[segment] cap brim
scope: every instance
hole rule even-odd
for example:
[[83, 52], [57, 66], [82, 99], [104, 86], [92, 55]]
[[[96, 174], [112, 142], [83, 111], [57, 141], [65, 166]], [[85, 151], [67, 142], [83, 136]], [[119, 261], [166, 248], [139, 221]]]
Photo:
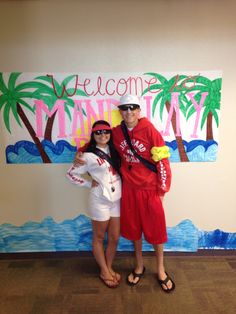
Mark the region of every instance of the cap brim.
[[140, 108], [140, 105], [138, 104], [121, 104], [123, 105], [119, 105], [116, 107], [121, 108], [127, 106], [136, 106]]

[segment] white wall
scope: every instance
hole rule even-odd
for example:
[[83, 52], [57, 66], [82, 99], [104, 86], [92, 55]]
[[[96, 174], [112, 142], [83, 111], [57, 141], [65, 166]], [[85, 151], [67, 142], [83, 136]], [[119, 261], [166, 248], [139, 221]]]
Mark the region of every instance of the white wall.
[[[0, 1], [0, 71], [44, 72], [48, 73], [59, 72], [108, 72], [185, 71], [223, 70], [222, 106], [221, 110], [219, 153], [217, 163], [172, 163], [173, 175], [173, 182], [171, 191], [166, 197], [165, 203], [168, 226], [172, 226], [187, 218], [191, 219], [197, 227], [205, 230], [220, 229], [230, 232], [236, 232], [236, 190], [235, 186], [236, 166], [235, 160], [236, 152], [235, 138], [236, 132], [235, 78], [236, 60], [236, 2], [232, 0], [225, 1], [215, 0], [144, 0], [125, 0], [47, 1]], [[57, 222], [75, 217], [86, 208], [87, 192], [69, 184], [65, 178], [65, 172], [69, 165], [5, 165], [4, 142], [1, 131], [0, 138], [0, 223], [9, 223], [20, 225], [29, 220], [40, 221], [47, 216], [52, 216]]]

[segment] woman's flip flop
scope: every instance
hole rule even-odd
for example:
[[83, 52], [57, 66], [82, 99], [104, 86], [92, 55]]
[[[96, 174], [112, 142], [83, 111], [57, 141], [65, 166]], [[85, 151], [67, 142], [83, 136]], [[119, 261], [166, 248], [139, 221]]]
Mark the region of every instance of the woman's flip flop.
[[[116, 284], [113, 279], [104, 278], [101, 276], [99, 276], [99, 279], [109, 288], [117, 288], [119, 284], [118, 281]], [[108, 284], [111, 283], [111, 282], [115, 283], [111, 285], [112, 284]]]

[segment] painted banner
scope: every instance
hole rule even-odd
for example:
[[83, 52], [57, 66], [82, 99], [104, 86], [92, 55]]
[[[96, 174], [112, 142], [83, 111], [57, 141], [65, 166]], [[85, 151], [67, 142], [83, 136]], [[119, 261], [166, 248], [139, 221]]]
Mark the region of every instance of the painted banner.
[[218, 143], [219, 114], [220, 108], [222, 75], [220, 71], [207, 71], [199, 73], [159, 73], [154, 72], [142, 73], [80, 73], [76, 74], [54, 73], [22, 73], [18, 72], [6, 73], [0, 73], [0, 104], [1, 122], [4, 135], [6, 162], [15, 164], [30, 163], [71, 163], [78, 147], [82, 146], [89, 139], [92, 123], [98, 119], [106, 119], [113, 127], [121, 122], [121, 117], [117, 106], [122, 95], [129, 93], [140, 96], [142, 116], [146, 116], [162, 134], [171, 154], [170, 161], [174, 162], [215, 161], [217, 157]]
[[[0, 253], [27, 252], [84, 251], [92, 251], [92, 230], [91, 219], [84, 215], [80, 215], [72, 219], [66, 219], [60, 223], [55, 221], [51, 216], [45, 217], [41, 222], [29, 221], [19, 227], [11, 224], [4, 224], [0, 225]], [[167, 227], [168, 241], [164, 245], [164, 251], [171, 251], [195, 252], [199, 249], [236, 249], [236, 233], [225, 232], [218, 229], [211, 231], [205, 231], [197, 228], [190, 219], [185, 219], [177, 225], [172, 227]], [[117, 251], [134, 251], [133, 242], [120, 236]], [[153, 251], [153, 246], [142, 237], [142, 251]], [[107, 239], [105, 239], [105, 246]]]

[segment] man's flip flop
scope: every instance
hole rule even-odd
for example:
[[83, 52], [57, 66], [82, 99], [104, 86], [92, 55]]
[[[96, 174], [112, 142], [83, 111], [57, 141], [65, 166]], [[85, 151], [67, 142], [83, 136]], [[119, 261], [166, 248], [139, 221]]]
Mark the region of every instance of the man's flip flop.
[[135, 278], [139, 278], [140, 279], [136, 282], [133, 282], [129, 281], [128, 276], [129, 278], [130, 273], [127, 277], [127, 284], [131, 286], [137, 285], [142, 277], [143, 277], [145, 270], [146, 270], [144, 266], [143, 269], [142, 273], [139, 274], [135, 272], [135, 271], [134, 269], [131, 273], [133, 276], [133, 280], [135, 280]]
[[[158, 279], [159, 284], [164, 292], [167, 293], [169, 293], [175, 289], [175, 284], [174, 282], [166, 272], [165, 271], [166, 275], [166, 278], [163, 280]], [[167, 284], [169, 280], [172, 284], [172, 287], [170, 288], [168, 288]], [[162, 286], [164, 285], [166, 288], [166, 289]]]

